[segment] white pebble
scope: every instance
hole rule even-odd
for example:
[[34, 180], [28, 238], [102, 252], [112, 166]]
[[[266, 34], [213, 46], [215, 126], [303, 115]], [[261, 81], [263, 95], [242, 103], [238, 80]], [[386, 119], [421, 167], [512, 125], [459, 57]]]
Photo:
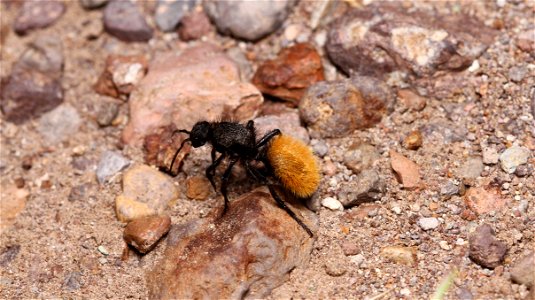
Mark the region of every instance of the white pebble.
[[419, 226], [424, 230], [428, 230], [433, 229], [439, 226], [439, 222], [440, 223], [438, 219], [433, 217], [423, 217], [425, 218], [420, 218], [418, 221]]
[[451, 248], [451, 247], [448, 243], [447, 241], [441, 241], [440, 240], [439, 245], [443, 250], [450, 250]]
[[326, 207], [332, 210], [343, 210], [343, 206], [340, 201], [332, 197], [326, 197], [328, 198], [324, 198], [321, 202], [322, 206]]

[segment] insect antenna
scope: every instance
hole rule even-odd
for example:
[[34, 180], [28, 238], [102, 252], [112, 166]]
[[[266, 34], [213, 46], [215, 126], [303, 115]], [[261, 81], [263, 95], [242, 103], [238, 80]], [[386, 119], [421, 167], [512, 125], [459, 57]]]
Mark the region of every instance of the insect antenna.
[[[185, 138], [187, 139], [183, 140], [180, 146], [176, 152], [175, 153], [171, 162], [171, 164], [168, 170], [169, 174], [174, 176], [173, 173], [173, 166], [175, 162], [178, 155], [185, 144], [185, 143], [190, 141], [190, 138]], [[178, 130], [173, 131], [172, 136], [170, 137], [172, 137], [177, 133], [183, 133], [190, 134], [190, 131], [182, 129]]]

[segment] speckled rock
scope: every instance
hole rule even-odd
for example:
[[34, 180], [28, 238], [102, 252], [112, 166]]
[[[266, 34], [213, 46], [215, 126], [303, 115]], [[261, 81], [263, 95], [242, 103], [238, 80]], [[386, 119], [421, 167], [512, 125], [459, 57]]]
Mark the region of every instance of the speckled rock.
[[254, 119], [257, 136], [258, 139], [263, 136], [269, 132], [274, 129], [280, 129], [283, 134], [286, 134], [298, 139], [299, 139], [308, 144], [310, 140], [307, 130], [301, 126], [300, 121], [299, 115], [296, 111], [294, 112], [283, 113], [279, 115], [268, 115], [259, 117]]
[[95, 84], [94, 88], [97, 93], [117, 98], [120, 96], [128, 96], [134, 88], [146, 74], [148, 65], [147, 61], [143, 55], [130, 56], [116, 55], [111, 55], [107, 57], [105, 67], [101, 75]]
[[130, 1], [113, 0], [105, 6], [103, 19], [105, 30], [112, 35], [126, 42], [144, 42], [150, 40], [153, 35], [153, 31], [146, 22], [145, 18], [135, 3]]
[[17, 217], [22, 210], [24, 210], [29, 193], [27, 190], [18, 188], [13, 184], [2, 184], [1, 188], [2, 194], [0, 198], [0, 234], [6, 231], [9, 227], [15, 223]]
[[214, 30], [213, 27], [204, 11], [192, 11], [186, 15], [181, 19], [180, 24], [178, 31], [179, 36], [181, 40], [186, 41], [196, 40], [199, 39], [210, 32]]
[[482, 150], [483, 159], [483, 163], [486, 164], [494, 164], [498, 163], [499, 159], [499, 154], [498, 154], [496, 149], [492, 147], [484, 147]]
[[179, 23], [183, 17], [185, 15], [195, 6], [198, 0], [158, 0], [154, 17], [156, 24], [160, 30], [166, 32], [173, 31]]
[[315, 138], [320, 137], [326, 138], [331, 137], [342, 137], [351, 134], [354, 130], [359, 129], [368, 128], [379, 122], [384, 114], [390, 112], [393, 107], [394, 97], [389, 87], [383, 82], [370, 77], [356, 76], [348, 79], [331, 82], [320, 82], [313, 85], [306, 91], [299, 106], [299, 109], [301, 117], [311, 131], [311, 136]]
[[25, 34], [32, 29], [44, 28], [54, 23], [58, 19], [60, 18], [65, 11], [65, 6], [63, 2], [59, 1], [24, 1], [17, 17], [13, 25], [14, 31], [19, 34]]
[[158, 128], [174, 123], [177, 129], [190, 129], [199, 119], [214, 120], [229, 118], [240, 121], [246, 121], [256, 116], [263, 102], [262, 94], [252, 85], [240, 80], [238, 67], [218, 47], [203, 43], [185, 50], [179, 55], [173, 52], [160, 54], [149, 66], [149, 72], [140, 82], [129, 98], [130, 120], [123, 132], [123, 142], [130, 144], [140, 144], [144, 136], [153, 132]]
[[76, 109], [70, 105], [64, 104], [51, 111], [46, 113], [40, 118], [38, 130], [42, 136], [45, 144], [53, 145], [69, 139], [73, 135], [78, 132], [79, 127], [82, 123], [82, 119]]
[[335, 198], [331, 197], [327, 197], [321, 200], [321, 205], [331, 210], [343, 210], [343, 206], [340, 201], [339, 201]]
[[119, 220], [123, 222], [127, 222], [142, 217], [163, 214], [168, 207], [178, 196], [178, 191], [171, 178], [155, 169], [145, 165], [135, 165], [126, 171], [123, 176], [123, 193], [116, 198], [116, 213]]
[[499, 189], [489, 188], [486, 189], [482, 187], [472, 187], [466, 191], [464, 197], [464, 201], [467, 206], [473, 211], [478, 214], [484, 214], [493, 211], [498, 211], [504, 207], [507, 203], [507, 199], [501, 196]]
[[475, 232], [470, 235], [469, 242], [469, 257], [476, 263], [486, 268], [493, 269], [502, 264], [507, 250], [506, 244], [496, 238], [493, 228], [487, 224], [483, 224], [477, 228]]
[[[247, 297], [252, 298], [260, 298], [268, 296], [272, 289], [284, 283], [291, 270], [306, 263], [312, 250], [313, 240], [292, 218], [277, 206], [267, 190], [263, 188], [253, 191], [231, 202], [230, 210], [219, 219], [201, 222], [200, 220], [173, 227], [167, 239], [168, 245], [163, 258], [147, 276], [149, 298], [156, 299], [183, 298], [216, 298], [235, 299]], [[292, 208], [297, 215], [305, 214], [301, 218], [308, 224], [313, 223], [314, 214], [305, 209], [299, 210]], [[314, 232], [316, 226], [309, 225]]]
[[390, 150], [391, 165], [396, 174], [398, 179], [405, 189], [413, 189], [421, 187], [422, 183], [421, 183], [419, 167], [418, 165], [409, 159], [402, 155], [392, 150]]
[[530, 156], [531, 151], [524, 147], [516, 146], [512, 146], [500, 154], [500, 161], [502, 169], [506, 172], [511, 174], [515, 172], [516, 168], [520, 165], [527, 163], [528, 159]]
[[361, 9], [352, 10], [333, 23], [329, 33], [326, 47], [330, 58], [337, 65], [346, 73], [357, 72], [364, 75], [372, 75], [381, 76], [396, 70], [404, 70], [412, 72], [418, 76], [429, 76], [441, 70], [458, 70], [470, 66], [473, 60], [481, 55], [493, 40], [495, 33], [492, 29], [485, 26], [473, 17], [461, 14], [443, 15], [431, 15], [422, 11], [416, 11], [408, 12], [400, 6], [390, 4], [386, 2], [379, 2]]
[[515, 282], [519, 284], [525, 284], [528, 288], [533, 289], [535, 284], [535, 252], [532, 250], [526, 255], [517, 260], [513, 265], [511, 269], [511, 279]]
[[275, 59], [266, 61], [259, 67], [252, 80], [253, 84], [263, 93], [298, 104], [305, 92], [306, 88], [315, 83], [324, 80], [324, 73], [321, 58], [313, 46], [306, 43], [300, 43], [291, 47], [283, 49]]
[[290, 12], [296, 1], [292, 0], [247, 1], [247, 0], [224, 1], [208, 0], [203, 2], [204, 9], [221, 32], [226, 34], [230, 34], [236, 37], [252, 41], [262, 38], [279, 28]]
[[365, 143], [361, 143], [359, 144], [355, 144], [349, 147], [349, 149], [344, 153], [343, 158], [343, 162], [345, 166], [351, 170], [356, 174], [358, 174], [364, 170], [372, 168], [374, 164], [380, 157], [379, 152], [372, 145]]
[[377, 171], [373, 169], [365, 169], [357, 175], [355, 179], [347, 183], [345, 182], [341, 184], [340, 189], [338, 193], [338, 197], [341, 203], [346, 207], [350, 207], [362, 204], [363, 203], [376, 201], [380, 200], [386, 189], [386, 185], [384, 181]]
[[171, 226], [171, 218], [168, 216], [147, 216], [145, 217], [137, 218], [127, 224], [124, 231], [123, 237], [127, 244], [131, 245], [141, 253], [146, 253], [152, 250], [156, 246], [158, 241], [168, 232]]
[[97, 180], [102, 184], [106, 183], [110, 179], [116, 174], [124, 169], [130, 165], [130, 161], [121, 154], [121, 153], [113, 151], [106, 151], [101, 154], [100, 159], [98, 163], [96, 172]]

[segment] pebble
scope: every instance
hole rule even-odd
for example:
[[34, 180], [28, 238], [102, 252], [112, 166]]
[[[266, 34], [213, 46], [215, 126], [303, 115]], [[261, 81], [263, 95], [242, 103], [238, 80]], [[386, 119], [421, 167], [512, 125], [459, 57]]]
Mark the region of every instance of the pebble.
[[99, 126], [103, 127], [110, 126], [115, 118], [117, 117], [119, 110], [119, 104], [111, 99], [104, 99], [107, 97], [103, 97], [97, 107], [96, 120]]
[[502, 169], [506, 172], [510, 174], [514, 173], [519, 165], [526, 164], [530, 155], [531, 151], [524, 147], [516, 146], [512, 146], [500, 154], [500, 161]]
[[330, 209], [331, 210], [343, 210], [343, 206], [342, 203], [335, 198], [331, 197], [327, 197], [323, 199], [322, 200], [321, 202], [322, 206], [323, 206]]
[[371, 77], [356, 76], [346, 79], [330, 82], [319, 82], [310, 86], [306, 91], [299, 105], [300, 116], [307, 125], [312, 137], [317, 138], [345, 137], [358, 129], [362, 129], [371, 127], [380, 121], [384, 115], [392, 110], [395, 97], [389, 87], [383, 82]]
[[506, 244], [495, 238], [495, 234], [493, 228], [487, 224], [483, 224], [476, 229], [475, 232], [470, 235], [469, 242], [469, 257], [476, 263], [483, 267], [493, 269], [502, 264], [507, 250]]
[[393, 170], [396, 174], [398, 179], [405, 189], [412, 190], [410, 189], [415, 189], [421, 186], [420, 173], [419, 166], [415, 163], [404, 156], [398, 153], [393, 150], [390, 150], [391, 165]]
[[38, 130], [42, 136], [45, 143], [50, 145], [54, 145], [67, 140], [73, 135], [77, 133], [82, 122], [82, 120], [79, 114], [75, 108], [67, 104], [63, 104], [53, 110], [42, 115], [39, 121]]
[[526, 67], [524, 66], [514, 66], [509, 69], [508, 76], [510, 80], [517, 83], [522, 81], [528, 73], [528, 71]]
[[339, 257], [335, 256], [327, 256], [324, 263], [324, 266], [326, 274], [332, 277], [338, 277], [343, 275], [347, 272], [348, 268], [348, 267], [344, 260], [341, 260]]
[[144, 42], [150, 40], [153, 35], [153, 31], [146, 22], [145, 18], [138, 8], [136, 4], [130, 1], [114, 0], [107, 4], [104, 10], [104, 14], [103, 18], [105, 30], [110, 34], [126, 42]]
[[20, 251], [21, 247], [21, 246], [17, 244], [15, 245], [11, 245], [6, 247], [1, 251], [0, 256], [0, 267], [6, 268], [17, 256]]
[[460, 178], [472, 180], [475, 179], [480, 176], [484, 168], [484, 165], [482, 160], [481, 157], [475, 156], [467, 158], [464, 162], [460, 167], [458, 171], [458, 175]]
[[14, 22], [13, 27], [14, 31], [18, 34], [25, 34], [34, 29], [43, 28], [48, 27], [61, 17], [65, 11], [65, 6], [63, 2], [59, 1], [24, 1], [20, 9], [19, 13]]
[[158, 241], [171, 229], [171, 218], [168, 216], [148, 216], [146, 217], [137, 218], [130, 222], [128, 224], [125, 228], [123, 236], [126, 243], [132, 246], [141, 253], [145, 254], [152, 250], [156, 246]]
[[418, 221], [418, 225], [424, 230], [431, 230], [436, 228], [439, 226], [440, 222], [437, 218], [433, 217], [423, 217], [425, 218], [420, 218]]
[[379, 153], [374, 146], [366, 143], [360, 143], [362, 144], [354, 145], [350, 146], [348, 150], [344, 153], [343, 158], [343, 162], [346, 167], [353, 171], [353, 173], [358, 174], [364, 170], [372, 168], [377, 160], [379, 160], [381, 157]]
[[25, 208], [29, 193], [26, 189], [19, 189], [13, 184], [6, 185], [2, 184], [1, 189], [2, 193], [2, 197], [0, 197], [0, 220], [3, 220], [0, 223], [0, 234], [2, 233], [12, 225], [14, 224], [19, 213]]
[[490, 165], [498, 163], [499, 159], [499, 155], [495, 147], [484, 147], [482, 152], [483, 158], [483, 162], [484, 164], [488, 164]]
[[252, 80], [252, 82], [261, 92], [293, 103], [298, 105], [306, 90], [309, 86], [317, 82], [324, 80], [324, 72], [321, 57], [313, 46], [307, 43], [298, 43], [281, 51], [275, 59], [264, 62], [257, 70]]
[[177, 26], [181, 20], [196, 4], [199, 0], [158, 0], [156, 8], [154, 17], [156, 24], [161, 31], [168, 32], [173, 31]]
[[360, 253], [361, 249], [360, 248], [356, 243], [348, 241], [345, 241], [341, 243], [340, 246], [344, 255], [349, 256], [354, 256]]
[[366, 258], [361, 254], [358, 254], [350, 256], [350, 261], [355, 264], [358, 266], [356, 267], [361, 267], [361, 266], [366, 260]]
[[187, 178], [186, 183], [186, 196], [190, 199], [199, 200], [203, 200], [207, 199], [210, 193], [211, 193], [212, 187], [208, 179], [204, 176], [193, 176]]
[[80, 5], [84, 8], [87, 9], [94, 9], [99, 8], [107, 4], [109, 0], [79, 0]]
[[411, 266], [417, 266], [417, 249], [414, 247], [390, 246], [388, 246], [381, 249], [380, 254], [384, 257], [394, 262]]
[[241, 80], [244, 81], [249, 82], [254, 74], [253, 68], [251, 62], [247, 58], [243, 50], [238, 46], [226, 50], [227, 56], [231, 58], [237, 66], [238, 66]]
[[316, 155], [320, 157], [323, 157], [328, 154], [329, 148], [326, 142], [322, 139], [314, 139], [310, 141], [310, 146], [312, 147], [313, 151]]
[[172, 202], [176, 200], [178, 196], [178, 190], [172, 179], [168, 176], [151, 167], [144, 165], [135, 165], [126, 171], [123, 176], [123, 193], [116, 198], [116, 213], [119, 220], [123, 222], [128, 222], [140, 217], [163, 214]]
[[77, 185], [71, 188], [71, 190], [68, 196], [68, 200], [72, 202], [77, 201], [82, 201], [87, 199], [87, 195], [92, 186], [90, 183], [85, 183], [83, 184]]
[[67, 291], [72, 291], [80, 289], [83, 286], [82, 281], [82, 274], [79, 272], [70, 272], [65, 275], [65, 278], [63, 284], [64, 289], [69, 290]]
[[97, 250], [102, 254], [106, 256], [110, 255], [109, 254], [109, 253], [105, 247], [101, 245], [97, 247]]
[[426, 106], [427, 99], [426, 98], [419, 95], [415, 92], [409, 89], [401, 89], [397, 91], [397, 98], [404, 107], [413, 111], [422, 111]]
[[386, 190], [386, 185], [382, 176], [374, 169], [366, 169], [358, 174], [355, 179], [348, 182], [341, 182], [338, 193], [338, 198], [344, 207], [350, 207], [368, 202], [379, 201]]
[[310, 140], [307, 130], [301, 124], [298, 112], [295, 110], [291, 112], [283, 113], [276, 115], [267, 115], [259, 117], [254, 119], [257, 137], [261, 137], [269, 132], [274, 129], [280, 129], [283, 134], [287, 134], [308, 144]]
[[204, 9], [215, 24], [219, 31], [225, 34], [230, 34], [238, 38], [250, 41], [255, 41], [264, 37], [273, 32], [280, 27], [289, 14], [296, 2], [292, 0], [266, 1], [251, 1], [243, 0], [227, 1], [205, 0], [203, 4]]
[[449, 181], [444, 185], [442, 186], [440, 191], [441, 195], [447, 196], [450, 197], [458, 194], [459, 193], [459, 189], [458, 185], [451, 181]]
[[180, 39], [184, 41], [190, 41], [199, 39], [213, 31], [213, 27], [204, 11], [192, 11], [183, 17], [180, 22], [180, 26], [178, 32]]
[[[171, 125], [159, 128], [151, 134], [147, 135], [144, 140], [143, 147], [146, 163], [161, 168], [168, 169], [174, 157], [177, 150], [186, 138], [185, 135], [172, 134], [177, 129], [172, 123]], [[172, 170], [173, 174], [177, 174], [181, 168], [183, 160], [190, 151], [192, 146], [187, 142], [177, 157], [176, 157], [174, 166]]]
[[100, 94], [116, 98], [120, 96], [128, 96], [145, 75], [147, 71], [148, 65], [146, 58], [142, 55], [127, 56], [121, 55], [111, 55], [107, 57], [105, 68], [94, 86], [95, 91]]
[[17, 70], [22, 69], [33, 70], [37, 70], [47, 76], [57, 79], [61, 78], [63, 69], [64, 59], [62, 41], [58, 36], [50, 35], [38, 35], [25, 49], [16, 63], [14, 67]]
[[121, 153], [114, 151], [109, 150], [102, 153], [99, 160], [96, 171], [96, 175], [99, 182], [101, 184], [107, 183], [115, 175], [130, 165], [130, 160], [124, 157]]
[[528, 254], [520, 258], [514, 262], [510, 272], [511, 272], [511, 280], [519, 284], [522, 284], [531, 289], [535, 288], [534, 287], [535, 281], [535, 268], [532, 266], [535, 266], [535, 253], [532, 249]]
[[439, 244], [440, 248], [444, 250], [451, 250], [452, 247], [449, 245], [447, 241], [440, 241]]
[[406, 149], [412, 150], [416, 150], [422, 146], [423, 140], [421, 132], [418, 130], [414, 130], [416, 131], [412, 131], [409, 135], [408, 134], [404, 140], [404, 145]]
[[497, 189], [490, 188], [486, 189], [482, 187], [470, 187], [466, 192], [464, 196], [464, 201], [468, 208], [478, 214], [483, 214], [488, 213], [494, 211], [498, 211], [506, 205], [508, 200], [506, 198], [502, 197], [500, 191]]
[[533, 33], [533, 29], [529, 29], [519, 33], [516, 37], [516, 46], [526, 53], [531, 53], [532, 57], [533, 56], [533, 52], [535, 49], [535, 37]]

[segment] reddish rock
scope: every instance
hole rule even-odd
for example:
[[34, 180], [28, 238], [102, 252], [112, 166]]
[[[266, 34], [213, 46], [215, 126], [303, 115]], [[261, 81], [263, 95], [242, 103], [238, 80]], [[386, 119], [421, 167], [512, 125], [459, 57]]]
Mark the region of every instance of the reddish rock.
[[178, 31], [181, 40], [187, 41], [196, 40], [214, 30], [211, 24], [209, 19], [203, 11], [192, 11], [181, 19], [180, 24]]
[[2, 185], [0, 188], [2, 193], [0, 199], [0, 234], [1, 234], [12, 225], [13, 225], [18, 215], [25, 207], [26, 201], [30, 193], [27, 190], [18, 188], [14, 185]]
[[25, 34], [32, 29], [44, 28], [54, 23], [65, 11], [65, 4], [61, 1], [24, 1], [19, 13], [13, 25], [14, 31], [19, 34]]
[[495, 188], [471, 187], [467, 190], [464, 196], [464, 201], [468, 208], [474, 212], [478, 214], [484, 214], [493, 211], [498, 211], [505, 207], [507, 200], [506, 198], [502, 197], [499, 189]]
[[[290, 271], [308, 261], [313, 242], [305, 231], [284, 211], [278, 207], [265, 188], [261, 188], [232, 201], [228, 211], [221, 218], [211, 221], [196, 221], [173, 228], [168, 237], [168, 245], [163, 258], [147, 276], [150, 299], [204, 298], [233, 299], [246, 297], [257, 298], [267, 297], [272, 289], [284, 283]], [[313, 213], [305, 209], [300, 210], [293, 208], [294, 212], [301, 217], [304, 222], [314, 230], [314, 226], [308, 225], [312, 223]]]
[[531, 29], [526, 30], [519, 33], [516, 37], [516, 46], [522, 50], [523, 51], [529, 53], [533, 56], [535, 56], [535, 33], [534, 35], [535, 28], [531, 28]]
[[146, 253], [153, 249], [157, 244], [157, 243], [169, 230], [171, 226], [171, 218], [168, 216], [148, 216], [135, 219], [129, 223], [125, 228], [123, 236], [124, 240], [130, 245], [137, 249], [140, 253]]
[[392, 150], [390, 150], [391, 165], [396, 174], [399, 181], [405, 189], [413, 189], [421, 187], [421, 183], [419, 167], [418, 165], [409, 159], [402, 155]]
[[116, 55], [109, 55], [106, 60], [106, 64], [103, 72], [94, 86], [95, 92], [105, 95], [117, 98], [122, 95], [125, 96], [129, 95], [134, 88], [144, 76], [147, 71], [148, 64], [147, 61], [143, 55], [128, 56]]
[[[177, 128], [172, 124], [167, 126], [159, 128], [145, 137], [143, 147], [145, 154], [145, 160], [148, 164], [157, 166], [158, 168], [165, 169], [169, 169], [174, 156], [176, 152], [179, 148], [182, 142], [187, 136], [184, 134], [172, 134]], [[173, 166], [172, 174], [177, 174], [182, 166], [182, 162], [191, 149], [190, 143], [186, 143], [177, 157]]]
[[123, 141], [128, 144], [140, 144], [145, 136], [152, 133], [158, 128], [174, 123], [177, 129], [190, 129], [199, 120], [209, 120], [232, 119], [243, 122], [255, 117], [261, 107], [263, 100], [262, 96], [254, 86], [245, 82], [241, 82], [238, 67], [218, 48], [210, 44], [203, 43], [184, 50], [179, 56], [175, 52], [161, 53], [149, 67], [149, 73], [141, 81], [129, 97], [130, 121], [123, 132]]
[[208, 179], [204, 176], [195, 176], [189, 177], [186, 181], [186, 196], [191, 199], [200, 200], [205, 200], [209, 195], [212, 189], [212, 187]]
[[402, 89], [397, 91], [397, 97], [401, 104], [407, 109], [409, 109], [415, 111], [420, 111], [424, 109], [426, 105], [426, 98], [425, 98], [421, 96], [409, 89]]
[[312, 45], [305, 43], [300, 43], [288, 48], [283, 49], [274, 60], [267, 61], [259, 67], [252, 80], [253, 83], [261, 92], [298, 104], [305, 92], [306, 88], [315, 83], [324, 80], [324, 72], [320, 56]]
[[115, 0], [111, 2], [105, 7], [104, 12], [103, 19], [105, 30], [112, 35], [126, 42], [144, 42], [150, 40], [153, 35], [153, 31], [147, 23], [143, 15], [138, 8], [135, 3], [130, 1]]
[[405, 148], [412, 150], [416, 150], [422, 146], [423, 140], [421, 132], [418, 130], [410, 132], [404, 140], [404, 144]]
[[484, 224], [479, 226], [474, 233], [470, 235], [469, 242], [469, 257], [476, 263], [486, 268], [493, 269], [502, 264], [507, 250], [506, 244], [497, 239], [496, 239], [494, 230], [489, 224]]
[[326, 138], [347, 136], [355, 130], [371, 127], [380, 121], [383, 115], [391, 111], [393, 107], [394, 97], [389, 87], [383, 82], [370, 77], [356, 76], [351, 78], [332, 82], [319, 82], [309, 87], [303, 97], [299, 106], [299, 109], [302, 120], [308, 125], [312, 137], [319, 137]]

